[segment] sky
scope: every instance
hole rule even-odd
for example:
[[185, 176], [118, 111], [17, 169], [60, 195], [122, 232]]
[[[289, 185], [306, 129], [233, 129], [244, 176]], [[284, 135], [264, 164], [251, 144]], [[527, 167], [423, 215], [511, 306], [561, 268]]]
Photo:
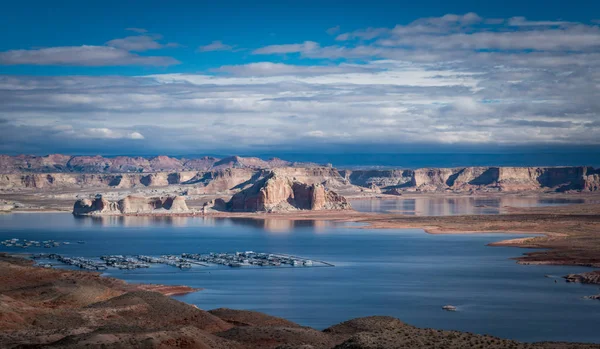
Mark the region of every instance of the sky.
[[0, 154], [44, 154], [53, 153], [118, 155], [195, 154], [370, 153], [537, 151], [598, 151], [600, 128], [600, 2], [594, 1], [414, 1], [115, 1], [21, 1], [4, 4], [0, 17], [0, 133]]

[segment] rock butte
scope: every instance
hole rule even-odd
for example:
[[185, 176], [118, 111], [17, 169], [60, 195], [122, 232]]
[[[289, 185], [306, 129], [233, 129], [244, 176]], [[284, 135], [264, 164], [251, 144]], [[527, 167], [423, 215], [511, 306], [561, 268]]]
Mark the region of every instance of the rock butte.
[[278, 175], [277, 172], [273, 172], [267, 176], [248, 188], [234, 195], [226, 205], [226, 210], [237, 212], [241, 211], [246, 212], [281, 212], [299, 210], [330, 210], [351, 209], [350, 205], [344, 197], [332, 191], [326, 190], [324, 186], [317, 183], [309, 184], [301, 182], [294, 178]]

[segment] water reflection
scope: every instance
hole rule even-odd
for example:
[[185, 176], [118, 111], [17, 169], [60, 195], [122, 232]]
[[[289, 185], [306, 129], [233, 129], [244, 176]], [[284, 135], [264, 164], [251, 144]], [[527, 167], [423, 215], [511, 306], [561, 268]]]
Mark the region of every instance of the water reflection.
[[234, 224], [237, 224], [245, 226], [251, 226], [271, 232], [287, 233], [292, 231], [297, 228], [310, 228], [315, 232], [321, 232], [335, 224], [333, 222], [314, 220], [303, 220], [281, 219], [264, 219], [242, 218], [228, 218], [227, 220]]
[[170, 226], [183, 227], [188, 225], [191, 217], [169, 216], [111, 216], [108, 215], [104, 216], [74, 216], [76, 225], [83, 227], [90, 227], [95, 226], [100, 227], [109, 226], [132, 227], [155, 226]]
[[585, 203], [585, 199], [550, 198], [509, 196], [501, 197], [473, 197], [465, 196], [463, 197], [429, 197], [386, 199], [350, 200], [353, 208], [358, 211], [363, 212], [377, 212], [398, 213], [408, 215], [431, 216], [464, 215], [489, 215], [505, 213], [508, 207], [530, 207], [553, 206]]
[[206, 217], [198, 216], [194, 217], [176, 216], [74, 216], [76, 225], [80, 227], [173, 227], [200, 226], [210, 226], [214, 227], [223, 226], [241, 226], [250, 227], [276, 233], [288, 233], [297, 228], [311, 228], [315, 232], [323, 231], [336, 223], [325, 221], [284, 219], [278, 218], [268, 219], [256, 218], [234, 218]]
[[[509, 196], [499, 197], [427, 197], [386, 199], [350, 200], [353, 208], [360, 212], [398, 213], [408, 215], [428, 216], [473, 215], [477, 214], [486, 215], [505, 213], [508, 207], [531, 207], [563, 205], [585, 203], [585, 199], [547, 198]], [[183, 227], [193, 225], [211, 226], [215, 227], [232, 225], [252, 227], [274, 233], [288, 233], [297, 228], [311, 228], [316, 232], [322, 231], [336, 223], [325, 221], [283, 219], [279, 218], [229, 218], [196, 216], [192, 217], [178, 216], [75, 216], [75, 222], [79, 227], [105, 227], [109, 226], [122, 227], [146, 227], [150, 226], [165, 227]]]

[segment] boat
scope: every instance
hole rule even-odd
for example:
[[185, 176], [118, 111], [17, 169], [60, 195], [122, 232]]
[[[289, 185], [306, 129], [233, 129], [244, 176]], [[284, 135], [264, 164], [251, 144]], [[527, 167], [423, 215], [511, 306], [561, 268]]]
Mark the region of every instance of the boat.
[[179, 267], [181, 269], [190, 269], [192, 267], [190, 263], [180, 263], [176, 266]]
[[457, 309], [457, 307], [452, 305], [446, 305], [441, 307], [443, 308], [441, 309], [448, 311], [456, 311]]

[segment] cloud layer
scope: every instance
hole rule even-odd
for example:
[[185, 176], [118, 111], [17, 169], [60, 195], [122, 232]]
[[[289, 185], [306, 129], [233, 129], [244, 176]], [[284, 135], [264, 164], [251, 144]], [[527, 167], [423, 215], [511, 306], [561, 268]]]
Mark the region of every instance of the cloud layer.
[[[365, 28], [343, 32], [336, 26], [328, 30], [334, 45], [323, 44], [307, 38], [304, 42], [273, 45], [252, 49], [251, 56], [265, 61], [213, 67], [202, 73], [163, 74], [133, 77], [48, 77], [0, 76], [0, 120], [3, 151], [22, 149], [45, 149], [50, 144], [63, 144], [76, 141], [94, 147], [102, 140], [134, 149], [159, 145], [163, 152], [200, 152], [210, 150], [225, 152], [232, 148], [303, 149], [314, 147], [325, 150], [328, 145], [361, 144], [409, 145], [436, 144], [445, 149], [450, 145], [465, 145], [598, 144], [600, 131], [600, 32], [599, 25], [561, 21], [531, 21], [525, 18], [489, 19], [469, 13], [422, 19], [389, 28]], [[12, 51], [0, 53], [0, 62], [90, 65], [143, 60], [140, 64], [161, 65], [167, 57], [140, 56], [136, 53], [164, 47], [157, 38], [140, 31], [140, 36], [109, 41], [106, 46]], [[231, 50], [232, 46], [215, 41], [198, 51]], [[280, 59], [291, 56], [298, 58], [294, 64]]]

